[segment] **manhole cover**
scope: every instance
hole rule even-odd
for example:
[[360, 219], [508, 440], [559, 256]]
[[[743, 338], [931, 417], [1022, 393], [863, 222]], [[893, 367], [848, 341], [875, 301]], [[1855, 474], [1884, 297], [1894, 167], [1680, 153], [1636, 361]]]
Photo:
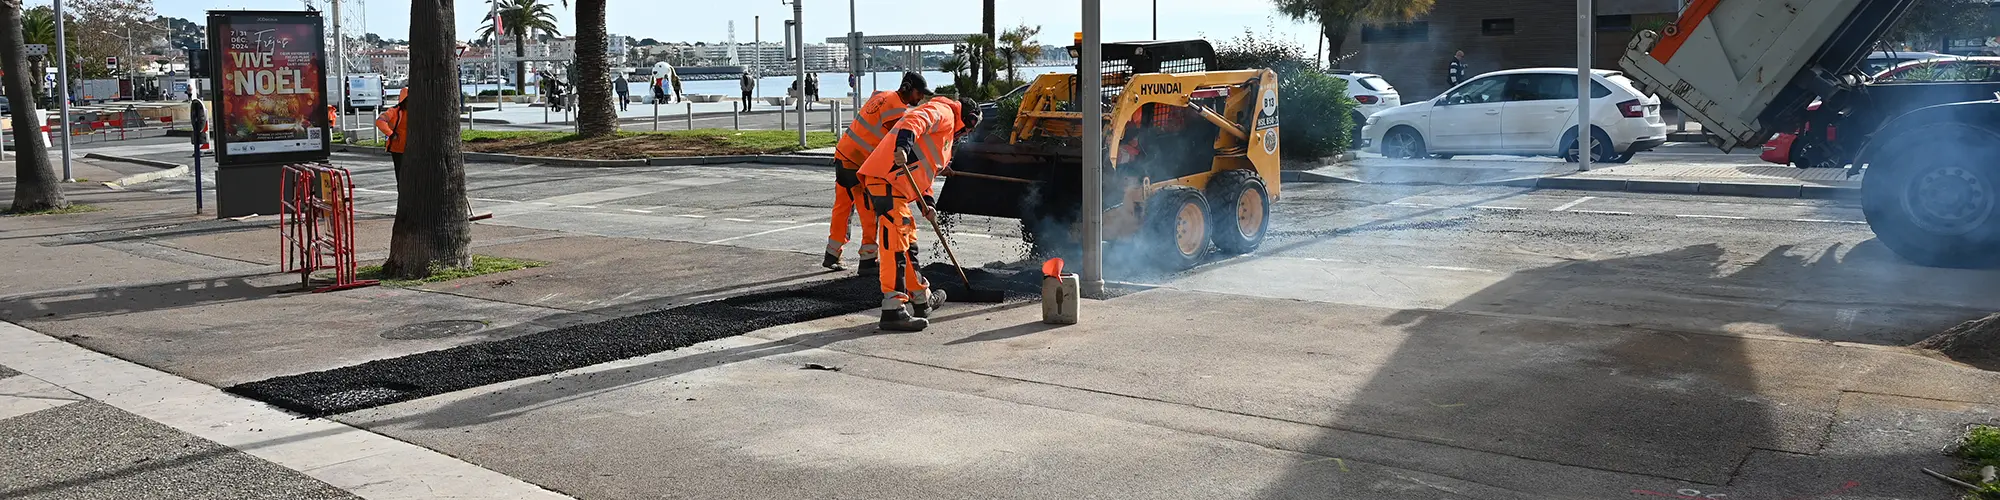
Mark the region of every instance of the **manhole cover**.
[[394, 340], [407, 340], [434, 339], [476, 332], [486, 327], [485, 322], [469, 320], [445, 320], [404, 325], [382, 333], [381, 337]]

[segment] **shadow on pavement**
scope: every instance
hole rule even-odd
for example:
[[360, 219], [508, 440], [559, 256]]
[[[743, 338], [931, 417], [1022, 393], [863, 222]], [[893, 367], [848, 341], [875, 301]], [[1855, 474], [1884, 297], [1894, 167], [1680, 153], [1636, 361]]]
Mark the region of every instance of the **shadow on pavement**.
[[250, 300], [299, 290], [300, 286], [293, 275], [258, 274], [249, 276], [199, 279], [131, 287], [111, 286], [82, 291], [68, 291], [27, 294], [0, 299], [0, 318], [12, 321], [38, 320], [43, 321], [69, 320], [189, 307]]
[[[1604, 296], [1620, 289], [1645, 288], [1631, 280], [1637, 271], [1709, 278], [1701, 286], [1721, 291], [1767, 277], [1760, 273], [1837, 272], [1871, 260], [1866, 253], [1841, 262], [1831, 249], [1811, 259], [1779, 247], [1743, 269], [1731, 269], [1721, 246], [1706, 243], [1648, 255], [1566, 263], [1519, 272], [1440, 310], [1404, 310], [1382, 322], [1401, 327], [1405, 338], [1348, 402], [1335, 402], [1323, 426], [1471, 451], [1488, 459], [1460, 461], [1401, 458], [1387, 463], [1522, 492], [1568, 492], [1579, 498], [1647, 496], [1642, 490], [1670, 498], [1698, 498], [1675, 491], [1684, 488], [1736, 498], [1791, 498], [1840, 490], [1848, 494], [1937, 496], [1941, 490], [1920, 481], [1884, 485], [1870, 477], [1898, 476], [1930, 455], [1925, 448], [1892, 448], [1824, 458], [1815, 456], [1833, 450], [1841, 392], [1830, 387], [1801, 384], [1799, 373], [1826, 374], [1810, 365], [1843, 364], [1841, 359], [1800, 359], [1800, 349], [1755, 346], [1745, 337], [1606, 326], [1631, 299]], [[1725, 305], [1678, 310], [1683, 331], [1728, 331], [1731, 323], [1796, 317]], [[1300, 465], [1265, 491], [1263, 498], [1296, 498], [1322, 480], [1327, 468]], [[1557, 470], [1632, 484], [1579, 492], [1585, 482], [1535, 472]], [[1848, 334], [1817, 331], [1824, 323], [1774, 325], [1801, 337], [1841, 339]], [[1312, 450], [1352, 450], [1351, 433], [1332, 430]], [[1781, 483], [1741, 484], [1747, 471], [1784, 477]], [[1826, 348], [1815, 355], [1844, 352]]]

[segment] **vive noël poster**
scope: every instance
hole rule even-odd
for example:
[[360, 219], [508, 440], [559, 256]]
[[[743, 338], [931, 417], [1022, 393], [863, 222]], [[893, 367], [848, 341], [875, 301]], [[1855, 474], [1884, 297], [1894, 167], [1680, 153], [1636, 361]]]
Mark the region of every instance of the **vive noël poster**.
[[320, 16], [315, 12], [213, 12], [210, 16], [210, 31], [213, 50], [215, 91], [219, 118], [214, 128], [218, 144], [219, 163], [324, 159], [328, 148], [326, 113], [324, 109], [325, 55]]

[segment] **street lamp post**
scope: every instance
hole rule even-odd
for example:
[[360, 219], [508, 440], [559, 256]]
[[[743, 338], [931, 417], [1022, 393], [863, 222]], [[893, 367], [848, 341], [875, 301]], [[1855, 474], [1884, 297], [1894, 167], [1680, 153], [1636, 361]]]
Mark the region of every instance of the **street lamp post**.
[[65, 30], [65, 19], [63, 13], [63, 0], [53, 0], [53, 13], [56, 25], [58, 76], [57, 88], [60, 107], [62, 128], [61, 141], [63, 176], [63, 182], [75, 182], [72, 173], [69, 91], [69, 66]]
[[799, 126], [798, 134], [799, 146], [803, 151], [807, 145], [807, 129], [806, 118], [809, 105], [807, 101], [805, 63], [806, 47], [802, 19], [802, 4], [804, 0], [791, 0], [794, 16], [792, 27], [793, 32], [791, 38], [796, 45], [793, 49], [795, 53], [795, 82], [799, 93], [797, 105], [797, 115]]
[[1078, 109], [1083, 115], [1082, 223], [1082, 251], [1084, 259], [1080, 286], [1082, 295], [1094, 298], [1104, 298], [1103, 257], [1102, 253], [1103, 193], [1101, 189], [1104, 140], [1104, 125], [1102, 103], [1101, 0], [1082, 0], [1082, 33], [1079, 50], [1080, 59], [1078, 75], [1081, 81], [1080, 95], [1076, 99]]
[[1589, 104], [1592, 97], [1592, 37], [1594, 29], [1593, 0], [1577, 0], [1577, 37], [1578, 59], [1577, 65], [1579, 72], [1578, 82], [1577, 133], [1578, 163], [1579, 171], [1589, 171], [1591, 167], [1591, 155], [1594, 150], [1594, 135], [1591, 125]]

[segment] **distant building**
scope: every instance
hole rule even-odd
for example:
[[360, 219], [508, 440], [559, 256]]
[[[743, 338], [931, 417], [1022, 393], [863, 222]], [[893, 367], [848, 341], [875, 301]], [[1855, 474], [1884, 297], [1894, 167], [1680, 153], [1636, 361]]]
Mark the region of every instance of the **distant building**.
[[[765, 42], [760, 44], [739, 44], [734, 48], [739, 65], [753, 68], [761, 74], [788, 74], [795, 64], [787, 58], [785, 45], [777, 42]], [[805, 63], [808, 71], [828, 71], [843, 70], [847, 68], [848, 54], [846, 46], [837, 44], [806, 44], [805, 49]], [[728, 64], [730, 48], [729, 44], [710, 44], [690, 47], [696, 57], [717, 64]]]
[[[1412, 22], [1381, 25], [1360, 24], [1351, 29], [1342, 47], [1349, 54], [1329, 54], [1337, 61], [1335, 67], [1380, 74], [1400, 91], [1406, 102], [1438, 95], [1449, 88], [1446, 70], [1455, 50], [1465, 51], [1468, 77], [1491, 71], [1529, 67], [1575, 67], [1577, 52], [1575, 5], [1574, 0], [1438, 0], [1429, 15]], [[1637, 30], [1657, 30], [1678, 19], [1679, 0], [1595, 0], [1595, 39], [1593, 47], [1593, 67], [1617, 70], [1616, 62]]]

